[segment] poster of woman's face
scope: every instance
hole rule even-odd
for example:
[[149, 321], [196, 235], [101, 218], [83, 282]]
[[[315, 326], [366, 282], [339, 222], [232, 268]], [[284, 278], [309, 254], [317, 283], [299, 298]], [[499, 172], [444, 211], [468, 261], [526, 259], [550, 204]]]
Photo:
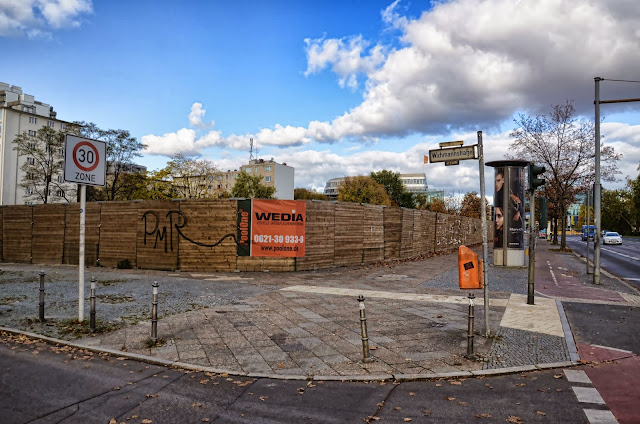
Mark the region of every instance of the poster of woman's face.
[[522, 168], [516, 167], [510, 168], [508, 208], [509, 208], [508, 221], [508, 248], [524, 248], [524, 223], [525, 219], [524, 212], [524, 186], [523, 181], [524, 173]]
[[499, 248], [503, 247], [504, 221], [503, 190], [505, 178], [504, 177], [504, 168], [496, 168], [495, 171], [494, 204], [494, 248]]

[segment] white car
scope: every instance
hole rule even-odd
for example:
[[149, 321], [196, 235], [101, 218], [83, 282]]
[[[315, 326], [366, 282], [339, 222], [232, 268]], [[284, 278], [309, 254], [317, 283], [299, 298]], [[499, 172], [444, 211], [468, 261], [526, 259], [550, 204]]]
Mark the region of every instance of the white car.
[[603, 242], [605, 245], [608, 244], [622, 244], [622, 237], [616, 232], [606, 232], [603, 238]]

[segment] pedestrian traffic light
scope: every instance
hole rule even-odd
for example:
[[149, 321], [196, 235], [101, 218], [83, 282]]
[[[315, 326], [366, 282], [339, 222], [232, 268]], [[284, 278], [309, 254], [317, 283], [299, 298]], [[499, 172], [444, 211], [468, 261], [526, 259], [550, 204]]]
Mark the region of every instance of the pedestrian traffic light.
[[546, 171], [545, 167], [540, 166], [530, 163], [528, 167], [529, 184], [529, 188], [532, 192], [538, 187], [545, 184], [545, 180], [538, 177]]

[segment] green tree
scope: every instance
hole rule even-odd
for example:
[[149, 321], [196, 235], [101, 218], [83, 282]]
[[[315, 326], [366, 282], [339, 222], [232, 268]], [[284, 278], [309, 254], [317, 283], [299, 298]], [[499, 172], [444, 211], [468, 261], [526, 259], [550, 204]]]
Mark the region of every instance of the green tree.
[[[580, 206], [579, 217], [577, 224], [578, 229], [581, 229], [583, 225], [586, 225], [587, 221], [587, 212], [589, 216], [589, 225], [594, 225], [594, 208], [591, 206], [587, 207], [584, 203]], [[604, 222], [605, 220], [603, 219], [602, 229], [603, 228], [607, 227]], [[603, 192], [603, 199], [604, 197], [604, 190]]]
[[327, 197], [323, 194], [304, 188], [294, 188], [294, 200], [327, 200]]
[[[633, 205], [632, 191], [628, 189], [620, 189], [618, 190], [603, 190], [602, 195], [602, 207], [601, 211], [602, 223], [602, 229], [617, 231], [624, 235], [637, 231], [637, 227], [634, 223], [633, 216], [635, 212]], [[592, 216], [591, 223], [593, 223], [593, 211]]]
[[64, 153], [65, 133], [61, 131], [56, 131], [49, 127], [41, 127], [35, 134], [25, 131], [14, 139], [14, 148], [20, 156], [26, 156], [26, 161], [20, 167], [24, 174], [24, 178], [18, 184], [26, 193], [25, 200], [35, 203], [51, 203], [52, 193], [68, 202], [75, 200], [76, 192], [74, 186], [63, 182], [64, 170]]
[[412, 193], [407, 192], [400, 176], [400, 173], [387, 170], [383, 170], [378, 172], [372, 172], [370, 175], [372, 179], [384, 187], [393, 204], [402, 207], [413, 208], [415, 207], [415, 203]]
[[365, 176], [357, 176], [355, 177], [347, 177], [338, 189], [338, 195], [337, 200], [342, 202], [365, 203], [376, 205], [391, 205], [391, 200], [384, 187], [380, 184], [376, 182], [373, 178]]
[[139, 179], [136, 178], [123, 178], [130, 173], [129, 170], [134, 163], [135, 158], [141, 156], [141, 151], [145, 146], [134, 137], [132, 137], [129, 131], [120, 129], [113, 129], [105, 130], [101, 129], [94, 123], [89, 123], [82, 121], [76, 121], [68, 127], [68, 131], [83, 137], [103, 141], [106, 143], [106, 163], [107, 173], [106, 184], [104, 188], [93, 187], [91, 191], [87, 193], [88, 197], [92, 197], [96, 200], [132, 200], [119, 193], [122, 191], [129, 193], [135, 192], [135, 188], [128, 188], [127, 184]]
[[177, 154], [169, 161], [164, 169], [165, 174], [171, 178], [173, 189], [179, 197], [189, 199], [216, 198], [220, 197], [221, 191], [215, 185], [213, 180], [220, 172], [211, 160], [199, 159], [195, 156], [189, 156], [181, 154]]
[[231, 197], [246, 198], [269, 199], [274, 199], [275, 187], [266, 186], [261, 183], [263, 176], [255, 175], [257, 176], [251, 176], [245, 172], [239, 173], [234, 186], [231, 192]]
[[[561, 242], [561, 249], [566, 249], [566, 214], [569, 205], [574, 202], [576, 194], [588, 190], [594, 179], [595, 135], [593, 122], [587, 120], [575, 118], [575, 109], [572, 102], [568, 101], [564, 104], [553, 106], [550, 116], [539, 116], [533, 117], [521, 115], [514, 121], [517, 126], [510, 135], [514, 140], [511, 144], [512, 157], [528, 160], [546, 168], [543, 194], [558, 207], [558, 214], [554, 217], [561, 226], [562, 237]], [[614, 181], [616, 173], [616, 162], [620, 157], [611, 146], [606, 146], [601, 149], [601, 178], [606, 181]], [[554, 237], [554, 243], [557, 243], [557, 233]]]
[[[629, 191], [630, 201], [630, 221], [634, 232], [640, 231], [640, 174], [634, 179], [627, 179], [627, 187]], [[638, 166], [638, 171], [640, 171], [640, 166]]]

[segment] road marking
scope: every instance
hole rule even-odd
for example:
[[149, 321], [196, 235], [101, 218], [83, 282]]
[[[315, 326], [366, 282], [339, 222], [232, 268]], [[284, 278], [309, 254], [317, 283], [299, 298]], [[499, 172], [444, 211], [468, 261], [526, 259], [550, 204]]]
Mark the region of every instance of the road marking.
[[598, 404], [603, 405], [607, 405], [603, 399], [595, 388], [587, 387], [578, 387], [574, 386], [572, 388], [579, 402], [586, 403]]
[[622, 277], [623, 278], [627, 280], [640, 281], [640, 278], [636, 278]]
[[550, 272], [556, 286], [558, 286], [558, 282], [552, 268], [550, 261], [547, 261], [547, 263], [549, 267]]
[[604, 250], [611, 253], [624, 257], [637, 261], [640, 261], [640, 259], [639, 257], [635, 257], [620, 253], [610, 249], [605, 248], [601, 248], [601, 250]]
[[589, 378], [585, 372], [581, 370], [564, 370], [564, 372], [569, 382], [583, 383], [588, 384], [592, 384], [591, 380]]
[[589, 424], [618, 424], [618, 422], [613, 414], [610, 410], [604, 410], [584, 409], [583, 411], [587, 417]]

